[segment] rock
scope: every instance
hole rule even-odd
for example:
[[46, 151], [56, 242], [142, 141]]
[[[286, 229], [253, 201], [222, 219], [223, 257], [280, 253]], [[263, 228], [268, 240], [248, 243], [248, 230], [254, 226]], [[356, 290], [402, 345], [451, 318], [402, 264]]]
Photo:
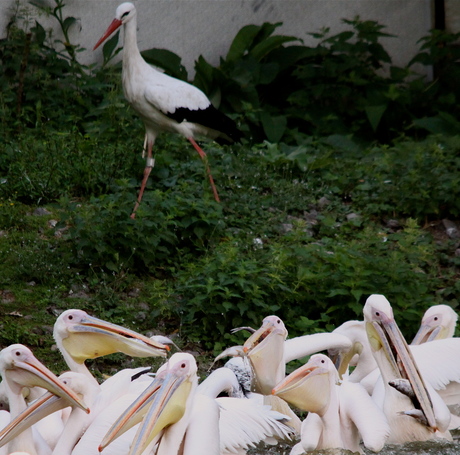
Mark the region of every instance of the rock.
[[351, 213], [346, 216], [346, 217], [348, 221], [350, 221], [355, 219], [359, 219], [360, 217], [361, 216], [355, 213]]
[[33, 211], [33, 215], [36, 216], [40, 216], [51, 215], [52, 213], [45, 208], [43, 207], [38, 207]]
[[330, 200], [326, 198], [328, 197], [322, 196], [318, 201], [318, 206], [319, 208], [323, 208], [330, 204]]
[[388, 220], [386, 222], [387, 227], [391, 228], [392, 229], [397, 229], [401, 227], [401, 226], [398, 220], [392, 219]]
[[447, 235], [452, 239], [456, 239], [460, 238], [460, 234], [459, 230], [457, 226], [454, 222], [447, 219], [443, 219], [442, 222], [446, 230]]

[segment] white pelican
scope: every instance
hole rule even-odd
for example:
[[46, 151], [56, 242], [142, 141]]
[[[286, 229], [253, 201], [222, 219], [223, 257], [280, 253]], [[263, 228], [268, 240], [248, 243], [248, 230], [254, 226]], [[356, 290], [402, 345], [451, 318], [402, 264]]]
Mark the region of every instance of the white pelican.
[[288, 332], [282, 320], [275, 315], [264, 317], [261, 327], [254, 331], [242, 346], [229, 348], [219, 355], [216, 360], [228, 355], [239, 356], [246, 360], [250, 370], [251, 384], [251, 391], [264, 395], [264, 403], [270, 405], [275, 410], [287, 415], [292, 419], [289, 424], [300, 433], [300, 418], [288, 407], [284, 401], [275, 396], [271, 395], [271, 390], [286, 376], [286, 364], [292, 360], [299, 359], [330, 348], [346, 350], [350, 349], [352, 343], [348, 337], [338, 333], [319, 333], [287, 339]]
[[198, 145], [195, 140], [197, 136], [206, 136], [220, 143], [231, 143], [235, 141], [239, 142], [242, 135], [232, 120], [213, 107], [207, 96], [196, 87], [185, 82], [171, 77], [153, 68], [142, 58], [137, 45], [137, 14], [135, 6], [131, 3], [123, 3], [116, 10], [115, 18], [99, 41], [95, 44], [94, 49], [98, 48], [115, 30], [124, 25], [124, 39], [122, 77], [123, 86], [125, 97], [131, 106], [140, 116], [144, 123], [146, 132], [145, 141], [147, 148], [147, 160], [138, 200], [134, 209], [132, 218], [141, 200], [151, 170], [154, 165], [152, 154], [153, 145], [158, 134], [164, 131], [174, 132], [183, 136], [189, 140], [204, 162], [214, 195], [215, 200], [219, 202], [219, 198], [207, 162], [206, 154]]
[[286, 364], [291, 361], [305, 357], [332, 348], [344, 350], [350, 349], [352, 343], [348, 337], [339, 333], [319, 333], [287, 339], [288, 332], [283, 321], [275, 315], [264, 317], [261, 327], [253, 332], [242, 346], [229, 348], [219, 355], [216, 360], [226, 356], [240, 356], [249, 360], [249, 364], [253, 374], [252, 391], [270, 396], [272, 388], [285, 377]]
[[[434, 439], [436, 437], [451, 438], [448, 428], [450, 417], [450, 411], [434, 389], [422, 377], [410, 350], [395, 321], [390, 303], [383, 295], [371, 295], [367, 300], [363, 310], [365, 323], [371, 349], [380, 371], [382, 379], [377, 385], [373, 395], [377, 402], [381, 405], [390, 425], [391, 431], [388, 443], [401, 443]], [[429, 346], [434, 342], [424, 344]], [[382, 388], [376, 388], [380, 383]]]
[[[284, 438], [289, 437], [291, 430], [279, 421], [287, 417], [272, 411], [266, 406], [256, 404], [251, 400], [235, 398], [214, 398], [219, 389], [231, 389], [236, 386], [234, 376], [232, 380], [230, 370], [209, 377], [214, 384], [202, 385], [199, 392], [196, 362], [192, 355], [184, 353], [175, 353], [165, 365], [158, 370], [155, 380], [142, 396], [126, 411], [114, 425], [101, 444], [100, 450], [110, 449], [111, 441], [128, 428], [141, 421], [128, 455], [141, 455], [147, 446], [153, 447], [155, 455], [190, 455], [194, 454], [219, 455], [229, 453], [239, 453], [268, 437]], [[214, 381], [221, 383], [218, 388]]]
[[[52, 453], [54, 455], [68, 455], [98, 453], [97, 448], [104, 435], [118, 416], [137, 396], [139, 390], [143, 391], [151, 382], [151, 378], [141, 374], [146, 372], [145, 367], [132, 370], [126, 369], [106, 381], [111, 382], [117, 381], [118, 385], [114, 387], [115, 393], [111, 393], [111, 387], [102, 388], [84, 374], [72, 372], [63, 373], [59, 378], [65, 385], [84, 398], [85, 403], [89, 403], [91, 407], [91, 414], [85, 414], [78, 408], [74, 406], [66, 422], [63, 430]], [[44, 395], [34, 402], [0, 432], [0, 443], [6, 443], [10, 441], [27, 428], [35, 424], [48, 415], [70, 404], [66, 400], [48, 393]], [[111, 447], [110, 454], [124, 455], [129, 448], [130, 439], [124, 447]], [[116, 392], [121, 390], [125, 390], [123, 396]], [[113, 406], [122, 400], [122, 406]]]
[[169, 347], [134, 331], [91, 316], [82, 310], [72, 309], [63, 312], [57, 319], [54, 326], [53, 335], [57, 346], [71, 370], [83, 374], [97, 382], [84, 363], [87, 359], [92, 359], [117, 352], [121, 352], [134, 357], [153, 357], [158, 356], [165, 357]]
[[330, 358], [322, 354], [312, 355], [308, 362], [289, 375], [274, 388], [272, 392], [298, 408], [310, 412], [302, 423], [300, 443], [292, 449], [293, 454], [323, 449], [343, 449], [363, 453], [359, 445], [362, 438], [365, 447], [377, 453], [382, 449], [389, 434], [390, 429], [385, 416], [365, 390], [358, 384], [347, 381], [340, 383], [338, 373]]
[[[11, 418], [14, 418], [26, 409], [27, 405], [22, 394], [23, 387], [42, 387], [57, 395], [62, 397], [87, 412], [89, 412], [89, 408], [84, 403], [73, 391], [64, 384], [49, 370], [35, 358], [29, 348], [19, 344], [15, 344], [3, 349], [0, 353], [0, 372], [2, 376], [8, 396]], [[9, 450], [26, 450], [32, 455], [39, 453], [50, 453], [49, 449], [41, 439], [37, 441], [38, 446], [36, 447], [32, 430], [28, 429], [12, 441], [8, 446]]]
[[421, 325], [411, 344], [415, 345], [439, 339], [450, 338], [454, 336], [458, 316], [456, 312], [448, 305], [441, 304], [432, 306], [426, 311], [422, 319]]

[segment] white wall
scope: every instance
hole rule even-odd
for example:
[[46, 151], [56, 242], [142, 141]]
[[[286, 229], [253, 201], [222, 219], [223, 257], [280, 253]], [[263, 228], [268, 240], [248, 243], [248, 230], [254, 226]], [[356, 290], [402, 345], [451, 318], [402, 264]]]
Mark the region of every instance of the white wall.
[[[346, 28], [341, 22], [342, 18], [351, 19], [358, 15], [363, 19], [376, 20], [387, 27], [385, 31], [397, 36], [381, 40], [392, 56], [394, 64], [402, 65], [408, 62], [418, 50], [417, 40], [427, 33], [432, 23], [431, 0], [136, 0], [135, 4], [138, 10], [138, 40], [141, 50], [155, 47], [169, 49], [182, 57], [183, 64], [190, 70], [199, 55], [203, 55], [206, 60], [215, 65], [219, 63], [219, 56], [226, 54], [231, 41], [241, 27], [248, 24], [261, 24], [265, 22], [283, 22], [277, 33], [296, 36], [305, 40], [307, 45], [316, 43], [307, 34], [329, 26], [334, 33]], [[101, 49], [91, 52], [92, 48], [112, 20], [117, 6], [121, 2], [117, 0], [67, 0], [63, 15], [79, 18], [81, 27], [73, 30], [72, 38], [88, 50], [81, 55], [80, 61], [87, 64], [101, 58]], [[17, 0], [0, 0], [0, 37], [4, 37], [6, 25]], [[48, 29], [55, 23], [44, 17], [38, 17], [39, 21]], [[37, 13], [36, 7], [28, 6], [32, 20]], [[42, 0], [53, 6], [54, 0]], [[23, 5], [28, 5], [27, 0], [19, 0]]]

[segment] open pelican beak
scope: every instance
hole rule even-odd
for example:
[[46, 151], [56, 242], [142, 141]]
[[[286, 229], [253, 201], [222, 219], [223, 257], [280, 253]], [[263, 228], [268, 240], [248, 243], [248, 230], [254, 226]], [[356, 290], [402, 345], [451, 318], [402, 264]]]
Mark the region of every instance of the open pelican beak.
[[416, 345], [435, 340], [445, 338], [444, 331], [446, 331], [445, 327], [439, 326], [434, 327], [428, 324], [422, 324], [419, 329], [414, 338], [411, 344]]
[[291, 373], [272, 390], [272, 394], [281, 398], [290, 404], [302, 410], [321, 414], [323, 409], [328, 405], [330, 398], [330, 383], [326, 376], [329, 370], [313, 365], [309, 362]]
[[285, 376], [284, 345], [287, 335], [287, 331], [280, 319], [275, 316], [270, 316], [264, 319], [262, 326], [251, 335], [246, 341], [243, 346], [243, 351], [249, 359], [253, 372], [253, 381], [251, 387], [253, 392], [269, 395], [272, 389]]
[[91, 359], [117, 352], [121, 352], [134, 357], [153, 357], [157, 356], [166, 357], [166, 352], [169, 351], [169, 346], [160, 343], [136, 332], [115, 324], [110, 323], [86, 314], [83, 318], [68, 326], [67, 331], [69, 335], [63, 339], [63, 343], [64, 347], [77, 362], [82, 363], [87, 359]]
[[165, 428], [177, 422], [183, 417], [186, 409], [186, 403], [192, 387], [192, 383], [187, 377], [188, 362], [180, 362], [160, 372], [152, 383], [115, 423], [104, 438], [99, 448], [100, 452], [116, 438], [140, 421], [142, 422], [131, 445], [129, 455], [141, 455], [149, 443]]
[[93, 51], [97, 49], [106, 39], [122, 25], [122, 21], [118, 19], [115, 18], [109, 26], [106, 31], [96, 44], [93, 49]]
[[394, 319], [381, 312], [379, 315], [379, 320], [366, 321], [366, 329], [371, 347], [374, 352], [383, 351], [392, 367], [395, 378], [400, 378], [408, 380], [413, 391], [413, 397], [412, 399], [415, 409], [419, 410], [424, 414], [428, 427], [434, 431], [438, 430], [432, 403], [425, 384], [409, 348]]
[[14, 359], [13, 368], [8, 369], [8, 381], [11, 380], [22, 386], [29, 387], [41, 387], [58, 396], [67, 400], [67, 406], [72, 405], [82, 409], [88, 414], [90, 410], [79, 396], [67, 386], [55, 375], [31, 354], [24, 360]]

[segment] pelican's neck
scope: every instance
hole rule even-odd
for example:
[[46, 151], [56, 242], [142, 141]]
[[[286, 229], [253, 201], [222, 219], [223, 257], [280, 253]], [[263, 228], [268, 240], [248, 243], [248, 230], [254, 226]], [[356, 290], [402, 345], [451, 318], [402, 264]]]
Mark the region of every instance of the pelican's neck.
[[54, 335], [55, 340], [58, 348], [64, 358], [67, 365], [71, 371], [82, 374], [89, 378], [94, 383], [98, 384], [98, 383], [85, 364], [77, 362], [65, 348], [62, 341], [61, 337], [55, 334]]
[[[8, 376], [7, 372], [2, 372], [3, 379], [6, 393], [7, 393], [10, 409], [11, 421], [24, 411], [28, 407], [22, 394], [22, 387], [14, 382], [8, 380]], [[8, 444], [8, 453], [25, 451], [31, 455], [37, 455], [37, 453], [34, 442], [32, 428], [27, 428]]]
[[[71, 455], [75, 446], [88, 426], [94, 418], [81, 409], [76, 407], [73, 407], [64, 429], [53, 451], [53, 455]], [[88, 406], [92, 407], [96, 399], [100, 392], [99, 386], [96, 387], [93, 383], [89, 383], [88, 386], [83, 395], [83, 399]]]

